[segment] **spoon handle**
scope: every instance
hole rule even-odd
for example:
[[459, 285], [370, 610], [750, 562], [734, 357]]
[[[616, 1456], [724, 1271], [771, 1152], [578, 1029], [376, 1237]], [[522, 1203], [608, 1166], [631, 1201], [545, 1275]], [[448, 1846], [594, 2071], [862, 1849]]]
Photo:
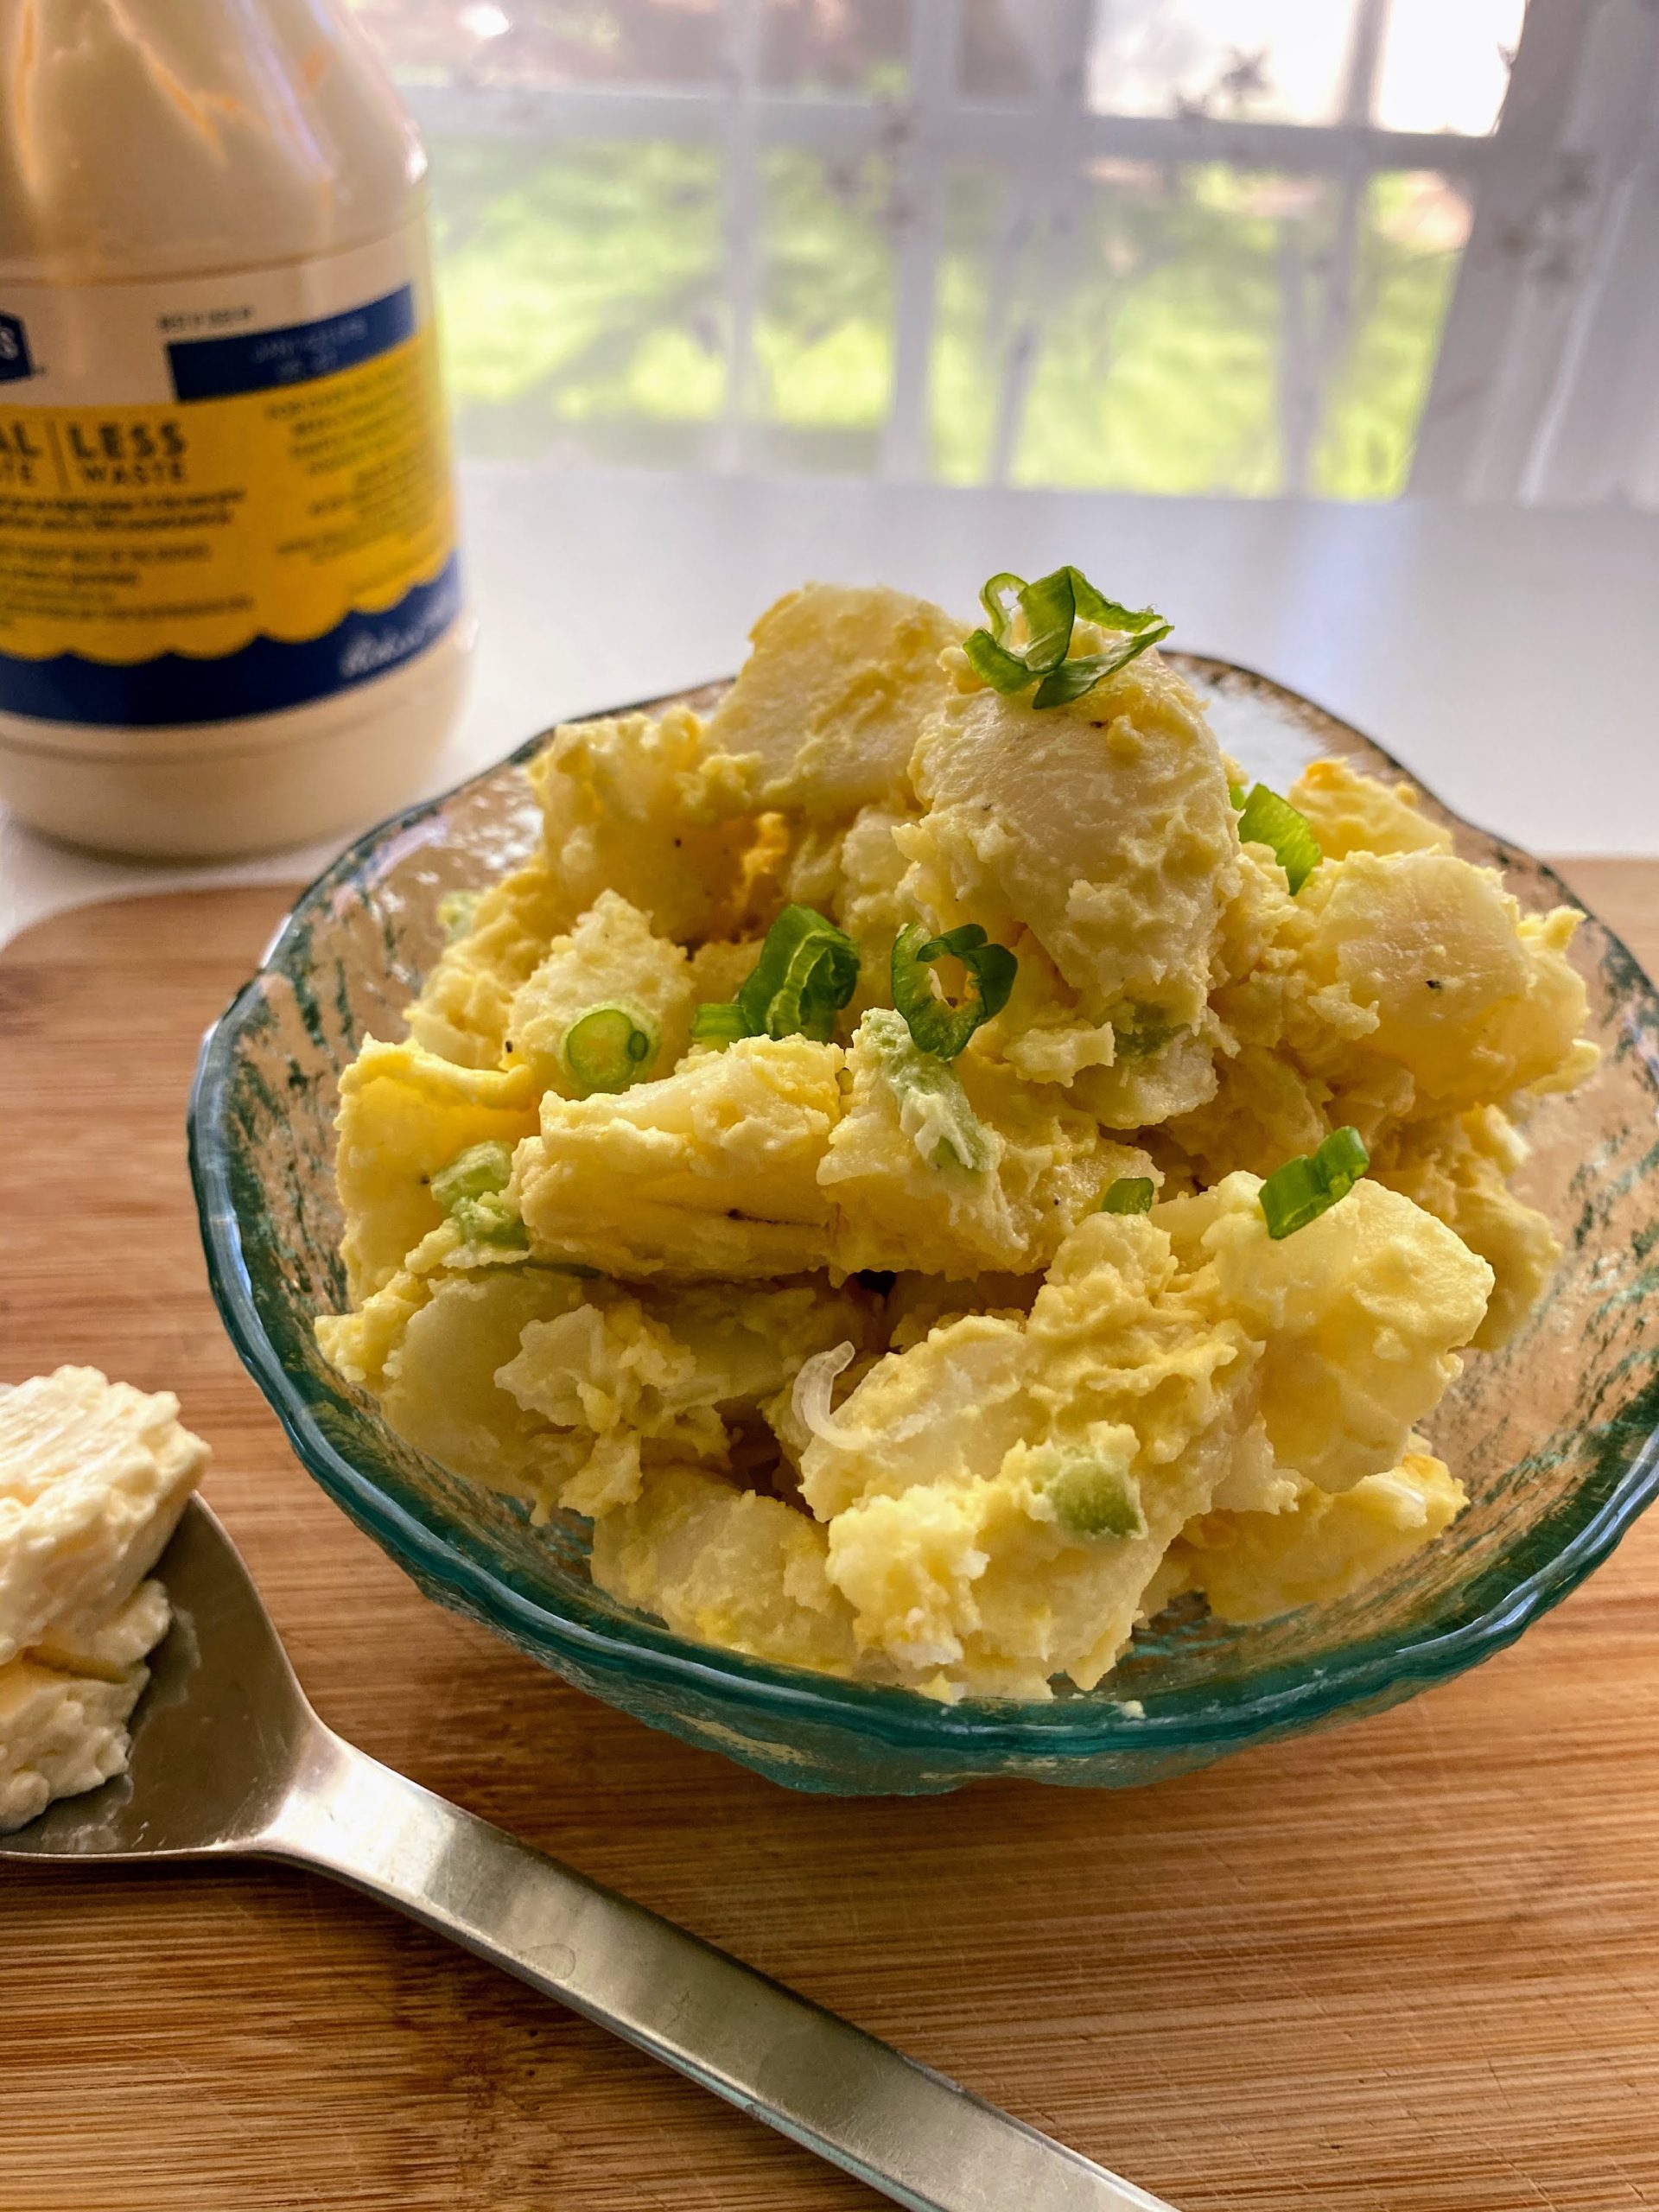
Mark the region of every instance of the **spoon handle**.
[[607, 2029], [916, 2212], [1173, 2212], [1171, 2208], [753, 1969], [382, 1766], [319, 1726], [300, 1774], [257, 1844], [260, 1853], [316, 1868], [390, 1904]]

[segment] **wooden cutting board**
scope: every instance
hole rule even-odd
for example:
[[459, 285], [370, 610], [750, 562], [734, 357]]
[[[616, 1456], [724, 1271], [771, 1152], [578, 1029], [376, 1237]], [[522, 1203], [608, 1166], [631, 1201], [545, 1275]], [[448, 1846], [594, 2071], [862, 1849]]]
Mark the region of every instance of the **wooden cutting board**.
[[[146, 1388], [174, 1387], [217, 1454], [208, 1492], [246, 1554], [321, 1713], [376, 1756], [741, 1955], [1192, 2212], [1600, 2212], [1659, 2202], [1659, 1516], [1511, 1653], [1378, 1720], [1260, 1751], [1158, 1789], [1116, 1795], [988, 1785], [944, 1800], [836, 1801], [796, 1796], [589, 1701], [475, 1628], [431, 1606], [309, 1484], [223, 1338], [207, 1295], [186, 1176], [182, 1108], [199, 1034], [254, 963], [285, 899], [265, 887], [106, 906], [54, 919], [0, 955], [0, 1376], [86, 1360]], [[849, 2212], [876, 2197], [575, 2018], [399, 1919], [318, 1879], [230, 1868], [111, 1873], [0, 1869], [0, 2212]], [[1586, 895], [1659, 967], [1659, 862], [1572, 868]]]

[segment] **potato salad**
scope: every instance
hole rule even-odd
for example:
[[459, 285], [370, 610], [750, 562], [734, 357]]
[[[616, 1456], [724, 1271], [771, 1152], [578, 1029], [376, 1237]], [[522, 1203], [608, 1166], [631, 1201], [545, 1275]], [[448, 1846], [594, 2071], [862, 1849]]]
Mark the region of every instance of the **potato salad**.
[[683, 1635], [768, 1662], [957, 1698], [1041, 1699], [1103, 1681], [1141, 1622], [1192, 1591], [1224, 1621], [1248, 1624], [1354, 1591], [1446, 1530], [1465, 1493], [1421, 1433], [1468, 1351], [1503, 1344], [1549, 1279], [1558, 1250], [1548, 1223], [1510, 1191], [1530, 1103], [1589, 1073], [1572, 910], [1524, 913], [1495, 873], [1465, 862], [1412, 790], [1323, 760], [1283, 792], [1248, 782], [1218, 748], [1198, 695], [1158, 652], [1166, 621], [1115, 603], [1072, 567], [1035, 581], [993, 577], [975, 626], [897, 590], [808, 585], [763, 615], [738, 679], [707, 716], [682, 707], [562, 727], [528, 769], [545, 829], [522, 867], [446, 906], [450, 934], [397, 1039], [366, 1038], [341, 1084], [337, 1162], [350, 1310], [317, 1323], [325, 1354], [410, 1444], [529, 1509], [590, 1522], [594, 1581]]

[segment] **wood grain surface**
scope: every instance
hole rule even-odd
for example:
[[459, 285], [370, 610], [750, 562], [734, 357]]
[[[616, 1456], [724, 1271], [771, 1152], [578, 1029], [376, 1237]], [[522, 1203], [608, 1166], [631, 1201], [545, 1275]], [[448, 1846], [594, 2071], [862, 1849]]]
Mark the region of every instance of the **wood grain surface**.
[[[321, 1713], [375, 1755], [727, 1947], [1192, 2212], [1605, 2212], [1659, 2202], [1659, 1516], [1510, 1654], [1378, 1720], [1261, 1751], [1157, 1789], [1115, 1795], [985, 1785], [947, 1799], [848, 1802], [798, 1797], [613, 1713], [424, 1599], [309, 1484], [222, 1336], [207, 1295], [185, 1172], [182, 1105], [199, 1034], [254, 963], [284, 899], [265, 888], [93, 907], [47, 924], [0, 957], [0, 1376], [87, 1360], [146, 1388], [174, 1387], [217, 1454], [208, 1492], [246, 1554]], [[879, 2199], [598, 2031], [412, 1926], [319, 1880], [253, 1867], [123, 1873], [0, 1869], [0, 2212], [849, 2212]], [[1584, 893], [1659, 966], [1659, 863], [1567, 864]]]

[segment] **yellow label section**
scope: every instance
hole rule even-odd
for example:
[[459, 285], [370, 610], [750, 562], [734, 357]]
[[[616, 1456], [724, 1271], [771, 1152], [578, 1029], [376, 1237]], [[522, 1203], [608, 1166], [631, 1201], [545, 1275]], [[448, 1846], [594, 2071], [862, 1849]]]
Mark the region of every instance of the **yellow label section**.
[[0, 652], [34, 660], [65, 653], [126, 665], [169, 651], [201, 658], [227, 655], [261, 634], [286, 642], [317, 639], [353, 613], [378, 613], [439, 573], [454, 549], [454, 515], [434, 339], [430, 327], [371, 359], [315, 380], [224, 397], [129, 407], [26, 407], [0, 399]]

